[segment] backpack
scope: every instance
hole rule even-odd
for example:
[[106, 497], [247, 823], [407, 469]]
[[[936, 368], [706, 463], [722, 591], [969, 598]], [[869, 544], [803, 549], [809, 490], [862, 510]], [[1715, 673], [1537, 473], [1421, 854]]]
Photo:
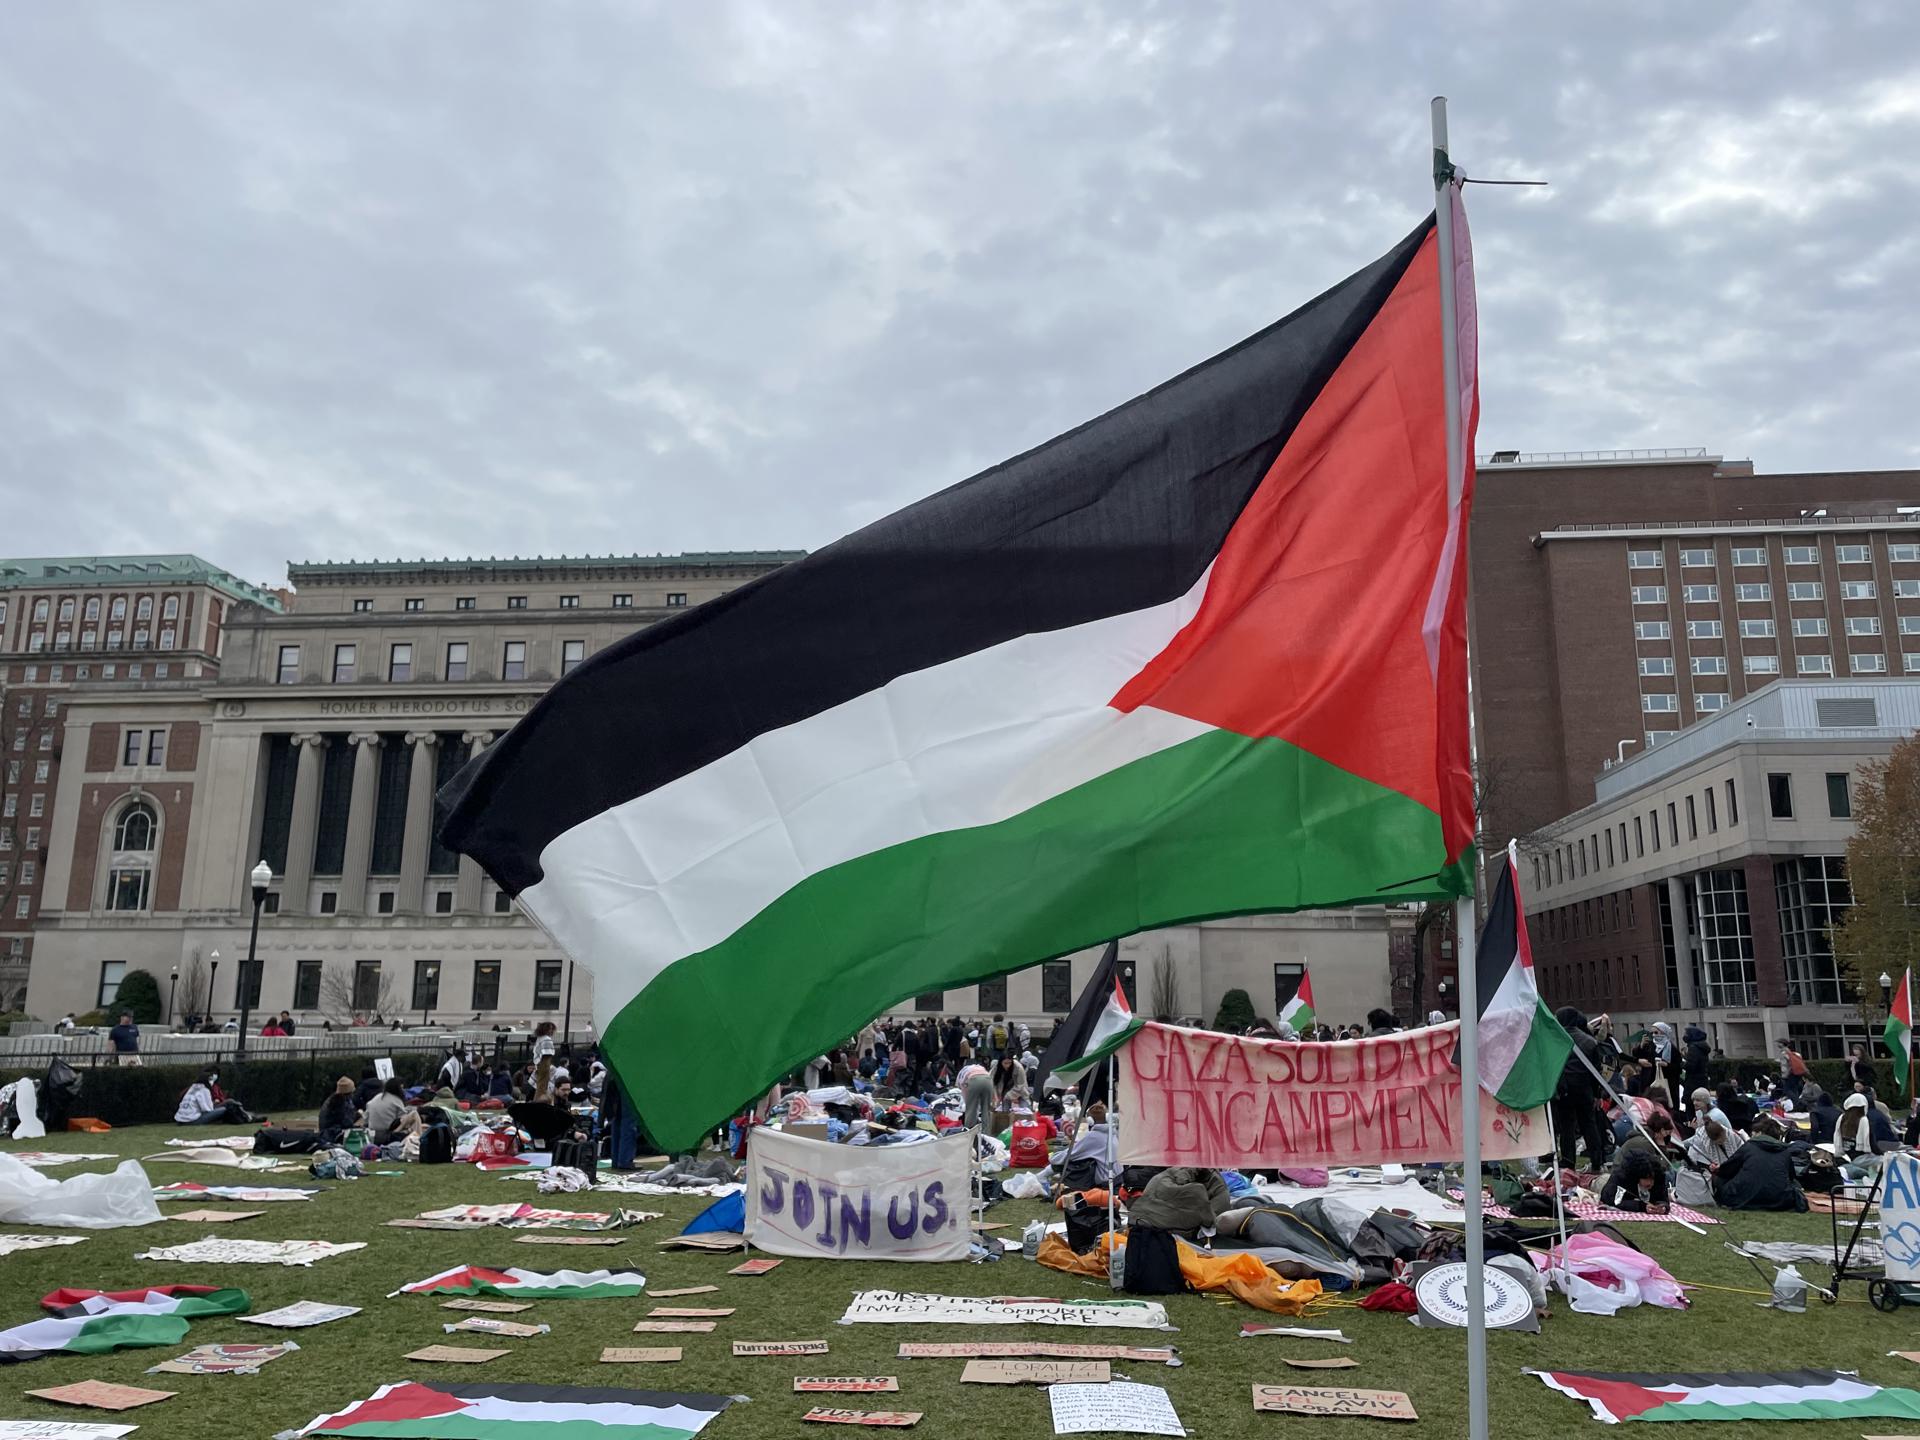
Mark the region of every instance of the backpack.
[[454, 1145], [451, 1128], [445, 1125], [434, 1125], [420, 1131], [419, 1157], [420, 1163], [451, 1163], [454, 1157]]
[[989, 1034], [992, 1046], [997, 1050], [1004, 1050], [1007, 1044], [1008, 1034], [1006, 1025], [997, 1023], [991, 1027]]
[[1158, 1295], [1182, 1293], [1188, 1288], [1180, 1270], [1177, 1240], [1170, 1231], [1135, 1224], [1128, 1228], [1122, 1288], [1126, 1293]]

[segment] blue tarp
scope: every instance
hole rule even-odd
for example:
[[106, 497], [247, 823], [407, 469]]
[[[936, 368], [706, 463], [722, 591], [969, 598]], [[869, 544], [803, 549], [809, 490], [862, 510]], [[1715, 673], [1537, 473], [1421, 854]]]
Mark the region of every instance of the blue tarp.
[[722, 1197], [691, 1220], [681, 1233], [687, 1235], [714, 1232], [743, 1233], [745, 1222], [745, 1198], [744, 1191]]

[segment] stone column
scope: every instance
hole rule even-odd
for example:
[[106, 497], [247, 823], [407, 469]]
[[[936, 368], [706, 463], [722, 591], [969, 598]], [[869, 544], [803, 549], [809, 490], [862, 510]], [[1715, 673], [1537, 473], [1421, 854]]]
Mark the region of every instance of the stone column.
[[[1680, 1012], [1696, 1019], [1701, 1012], [1694, 979], [1695, 964], [1693, 939], [1687, 917], [1687, 899], [1688, 881], [1685, 877], [1675, 876], [1665, 880], [1672, 923], [1672, 932], [1677, 961], [1677, 986]], [[1654, 1008], [1664, 1008], [1664, 995], [1661, 1005]]]
[[417, 914], [422, 912], [429, 845], [434, 816], [434, 799], [438, 735], [430, 730], [405, 734], [412, 753], [396, 913]]
[[[456, 913], [476, 913], [480, 907], [484, 876], [477, 862], [463, 853], [459, 858], [455, 905]], [[461, 737], [468, 747], [468, 762], [478, 759], [493, 741], [493, 731], [467, 731]]]
[[348, 743], [356, 747], [338, 907], [339, 914], [363, 914], [369, 876], [370, 857], [377, 801], [377, 786], [382, 740], [377, 732], [356, 732], [348, 735]]
[[323, 753], [329, 741], [324, 734], [301, 734], [289, 737], [298, 757], [288, 839], [286, 872], [283, 879], [281, 905], [283, 913], [307, 914], [317, 831], [319, 793]]

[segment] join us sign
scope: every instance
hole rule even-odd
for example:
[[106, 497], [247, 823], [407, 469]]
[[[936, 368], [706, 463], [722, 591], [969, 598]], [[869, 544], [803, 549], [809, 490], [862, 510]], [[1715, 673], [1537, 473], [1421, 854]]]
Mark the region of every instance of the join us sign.
[[[1461, 1078], [1454, 1059], [1459, 1027], [1457, 1022], [1354, 1041], [1332, 1043], [1265, 1041], [1150, 1023], [1133, 1036], [1119, 1066], [1123, 1104], [1119, 1155], [1127, 1163], [1243, 1168], [1362, 1165], [1460, 1160], [1464, 1154]], [[1482, 1154], [1489, 1161], [1535, 1155], [1548, 1149], [1544, 1114], [1514, 1111], [1482, 1092]]]
[[772, 1254], [808, 1258], [919, 1261], [966, 1260], [971, 1245], [967, 1219], [970, 1179], [970, 1147], [967, 1137], [896, 1146], [858, 1147], [827, 1143], [762, 1128], [751, 1131], [747, 1156], [746, 1237], [752, 1246]]

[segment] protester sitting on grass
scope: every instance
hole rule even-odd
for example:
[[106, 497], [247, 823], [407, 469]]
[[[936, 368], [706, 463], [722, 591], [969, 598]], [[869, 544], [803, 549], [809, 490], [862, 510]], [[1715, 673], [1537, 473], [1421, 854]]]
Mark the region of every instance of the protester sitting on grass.
[[197, 1125], [220, 1123], [246, 1124], [254, 1123], [254, 1119], [238, 1101], [226, 1097], [217, 1085], [217, 1071], [205, 1070], [184, 1092], [179, 1102], [174, 1119], [176, 1123]]
[[1600, 1193], [1600, 1204], [1613, 1209], [1661, 1214], [1667, 1213], [1670, 1205], [1666, 1166], [1646, 1146], [1623, 1145]]
[[1867, 1159], [1899, 1148], [1900, 1140], [1889, 1119], [1873, 1104], [1865, 1093], [1857, 1091], [1846, 1098], [1834, 1134], [1834, 1142], [1843, 1158], [1851, 1160], [1858, 1158]]
[[341, 1076], [337, 1081], [334, 1091], [326, 1100], [320, 1109], [316, 1128], [324, 1144], [334, 1144], [349, 1129], [359, 1123], [360, 1109], [354, 1102], [355, 1089], [354, 1082], [348, 1076]]
[[1713, 1108], [1707, 1114], [1693, 1136], [1686, 1143], [1685, 1152], [1687, 1160], [1692, 1168], [1710, 1175], [1737, 1151], [1746, 1138], [1733, 1130], [1723, 1112]]
[[371, 1101], [366, 1110], [365, 1121], [373, 1144], [384, 1145], [417, 1133], [422, 1128], [419, 1113], [406, 1103], [404, 1088], [397, 1076], [386, 1081], [380, 1093]]
[[381, 1091], [383, 1084], [372, 1066], [363, 1067], [362, 1075], [354, 1093], [354, 1104], [363, 1112], [371, 1102]]
[[1716, 1106], [1728, 1116], [1733, 1128], [1751, 1135], [1758, 1112], [1754, 1103], [1746, 1095], [1739, 1093], [1733, 1081], [1723, 1081], [1716, 1089]]
[[1833, 1142], [1835, 1129], [1841, 1114], [1840, 1109], [1822, 1087], [1811, 1083], [1803, 1090], [1801, 1100], [1809, 1117], [1809, 1138], [1815, 1143], [1824, 1144]]

